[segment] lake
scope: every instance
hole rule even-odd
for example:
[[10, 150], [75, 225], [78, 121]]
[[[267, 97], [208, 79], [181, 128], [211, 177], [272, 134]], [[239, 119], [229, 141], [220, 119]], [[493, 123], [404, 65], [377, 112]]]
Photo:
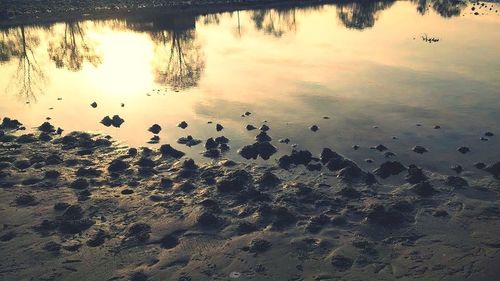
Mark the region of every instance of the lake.
[[[492, 162], [500, 152], [498, 138], [484, 138], [483, 134], [488, 131], [500, 133], [500, 24], [499, 5], [494, 3], [475, 4], [449, 1], [383, 1], [379, 2], [345, 3], [295, 7], [291, 6], [206, 14], [148, 14], [122, 18], [60, 22], [35, 26], [14, 26], [1, 30], [0, 99], [0, 115], [20, 119], [28, 128], [35, 127], [50, 118], [50, 122], [68, 132], [78, 130], [101, 132], [131, 146], [156, 146], [148, 143], [153, 134], [147, 131], [153, 123], [162, 126], [159, 144], [170, 143], [197, 160], [202, 160], [203, 144], [188, 148], [175, 142], [181, 137], [189, 135], [201, 140], [222, 135], [230, 139], [227, 158], [242, 160], [237, 150], [253, 141], [257, 131], [247, 131], [248, 123], [258, 128], [265, 123], [271, 128], [269, 133], [278, 152], [270, 161], [297, 148], [319, 153], [323, 147], [331, 147], [369, 169], [389, 156], [369, 148], [382, 143], [397, 155], [392, 157], [437, 171], [450, 173], [449, 167], [458, 164], [470, 168], [475, 161]], [[126, 120], [120, 128], [106, 127], [100, 123], [103, 117], [116, 115]], [[421, 155], [410, 150], [418, 144], [430, 151]], [[455, 150], [461, 146], [471, 147], [471, 153], [464, 156]], [[214, 129], [217, 122], [225, 127], [220, 133]], [[176, 126], [182, 121], [189, 123], [185, 130]], [[315, 133], [309, 129], [314, 124], [320, 128]], [[277, 141], [290, 138], [288, 145]], [[366, 158], [373, 159], [374, 163], [365, 163]]]

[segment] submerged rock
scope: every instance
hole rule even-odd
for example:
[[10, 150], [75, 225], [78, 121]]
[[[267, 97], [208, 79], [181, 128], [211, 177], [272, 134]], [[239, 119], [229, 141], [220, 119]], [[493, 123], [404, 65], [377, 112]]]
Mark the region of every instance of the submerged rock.
[[254, 126], [249, 124], [249, 125], [246, 126], [246, 130], [250, 131], [258, 129]]
[[469, 152], [470, 152], [470, 148], [463, 146], [461, 147], [460, 147], [456, 150], [459, 152], [463, 154], [465, 154]]
[[319, 127], [316, 125], [312, 125], [310, 128], [311, 131], [315, 132], [319, 130]]
[[197, 139], [195, 139], [190, 135], [186, 136], [188, 137], [182, 137], [177, 140], [177, 143], [182, 144], [184, 144], [189, 147], [197, 145], [201, 143], [202, 143], [202, 141]]

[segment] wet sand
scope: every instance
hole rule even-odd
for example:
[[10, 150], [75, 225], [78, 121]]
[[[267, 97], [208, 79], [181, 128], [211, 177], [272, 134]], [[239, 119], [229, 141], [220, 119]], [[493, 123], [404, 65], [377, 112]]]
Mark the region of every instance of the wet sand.
[[[4, 261], [0, 266], [0, 280], [317, 280], [495, 280], [500, 274], [500, 237], [500, 206], [498, 199], [500, 188], [500, 162], [476, 165], [490, 174], [482, 179], [444, 175], [390, 159], [372, 171], [363, 170], [358, 164], [335, 152], [333, 148], [324, 149], [320, 155], [313, 155], [305, 149], [261, 164], [251, 161], [236, 162], [218, 157], [199, 164], [184, 157], [184, 153], [165, 143], [159, 149], [129, 148], [107, 136], [76, 132], [66, 133], [47, 123], [32, 131], [22, 130], [22, 124], [5, 118], [0, 128], [0, 221], [3, 226], [0, 232], [0, 250]], [[255, 130], [256, 142], [240, 149], [240, 154], [248, 159], [271, 157], [274, 147], [265, 128]], [[210, 157], [216, 156], [225, 140], [203, 141]], [[426, 153], [419, 147], [414, 147], [415, 153]], [[387, 184], [383, 178], [396, 178]]]

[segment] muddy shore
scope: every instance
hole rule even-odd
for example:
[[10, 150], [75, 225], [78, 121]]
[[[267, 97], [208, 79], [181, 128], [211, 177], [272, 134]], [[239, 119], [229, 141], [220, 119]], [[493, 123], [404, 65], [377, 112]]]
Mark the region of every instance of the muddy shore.
[[[0, 129], [0, 250], [4, 261], [0, 266], [0, 280], [328, 280], [494, 280], [500, 273], [497, 265], [500, 261], [500, 206], [498, 202], [500, 163], [487, 163], [482, 168], [492, 175], [477, 181], [458, 176], [447, 176], [423, 170], [411, 164], [388, 161], [373, 171], [363, 171], [357, 164], [327, 148], [317, 157], [306, 151], [298, 151], [266, 164], [258, 165], [251, 161], [236, 162], [219, 158], [201, 164], [185, 158], [184, 153], [167, 144], [157, 150], [126, 147], [109, 137], [81, 132], [63, 133], [48, 122], [28, 133], [17, 120], [4, 119]], [[268, 145], [261, 132], [261, 140], [239, 151], [246, 159], [255, 147], [258, 158]], [[379, 183], [382, 178], [400, 176], [403, 182], [392, 185]]]

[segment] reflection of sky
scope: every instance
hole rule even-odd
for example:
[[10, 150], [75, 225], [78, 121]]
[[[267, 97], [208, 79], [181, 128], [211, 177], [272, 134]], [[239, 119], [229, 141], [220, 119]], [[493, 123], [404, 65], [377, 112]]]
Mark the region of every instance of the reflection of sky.
[[[156, 69], [169, 59], [171, 42], [161, 46], [146, 29], [141, 31], [136, 24], [132, 32], [123, 21], [80, 22], [86, 44], [102, 57], [100, 63], [83, 62], [80, 71], [71, 71], [63, 67], [57, 68], [47, 55], [50, 39], [61, 35], [65, 28], [65, 24], [57, 24], [51, 29], [27, 30], [49, 40], [41, 40], [33, 52], [46, 77], [44, 89], [30, 105], [10, 90], [0, 96], [0, 111], [3, 115], [19, 118], [30, 126], [38, 125], [49, 115], [54, 124], [68, 130], [89, 130], [102, 131], [133, 145], [144, 145], [150, 136], [146, 129], [156, 122], [166, 129], [160, 134], [163, 142], [174, 143], [178, 137], [188, 134], [201, 138], [212, 137], [215, 131], [206, 122], [211, 120], [225, 124], [224, 134], [233, 139], [232, 146], [236, 148], [251, 141], [254, 135], [245, 131], [244, 126], [249, 122], [258, 126], [262, 120], [269, 120], [274, 138], [289, 137], [304, 147], [319, 150], [322, 146], [330, 145], [351, 156], [350, 146], [356, 143], [368, 146], [388, 141], [392, 135], [399, 135], [405, 144], [394, 144], [401, 157], [408, 157], [408, 148], [416, 144], [424, 144], [437, 152], [454, 151], [460, 140], [477, 143], [478, 135], [486, 130], [499, 130], [500, 86], [499, 48], [500, 44], [500, 15], [474, 16], [466, 12], [463, 17], [443, 18], [432, 11], [422, 17], [410, 2], [396, 2], [390, 8], [377, 12], [375, 26], [363, 30], [347, 29], [337, 17], [337, 8], [333, 6], [277, 14], [267, 13], [263, 19], [263, 31], [256, 28], [254, 12], [250, 11], [197, 18], [195, 30], [177, 51], [187, 62], [202, 61], [201, 75], [193, 87], [174, 92], [171, 86], [158, 84]], [[18, 64], [14, 61], [0, 65], [0, 89], [12, 87], [12, 79]], [[102, 117], [119, 113], [126, 121], [121, 129], [105, 128], [98, 124]], [[487, 143], [469, 160], [491, 157], [486, 148], [499, 144], [495, 139]], [[421, 42], [422, 34], [440, 38], [440, 42], [432, 44]], [[190, 125], [186, 131], [176, 128], [177, 123], [185, 119]], [[306, 128], [317, 123], [321, 130], [313, 135]], [[443, 125], [442, 134], [430, 129], [434, 124]], [[239, 116], [247, 110], [255, 114], [244, 120]], [[414, 123], [424, 123], [426, 128], [415, 132]], [[99, 104], [98, 109], [91, 109], [89, 105], [93, 100]], [[369, 157], [364, 154], [352, 157], [360, 161]], [[274, 26], [279, 32], [269, 32], [269, 26]], [[323, 120], [321, 116], [330, 116], [330, 120]]]

